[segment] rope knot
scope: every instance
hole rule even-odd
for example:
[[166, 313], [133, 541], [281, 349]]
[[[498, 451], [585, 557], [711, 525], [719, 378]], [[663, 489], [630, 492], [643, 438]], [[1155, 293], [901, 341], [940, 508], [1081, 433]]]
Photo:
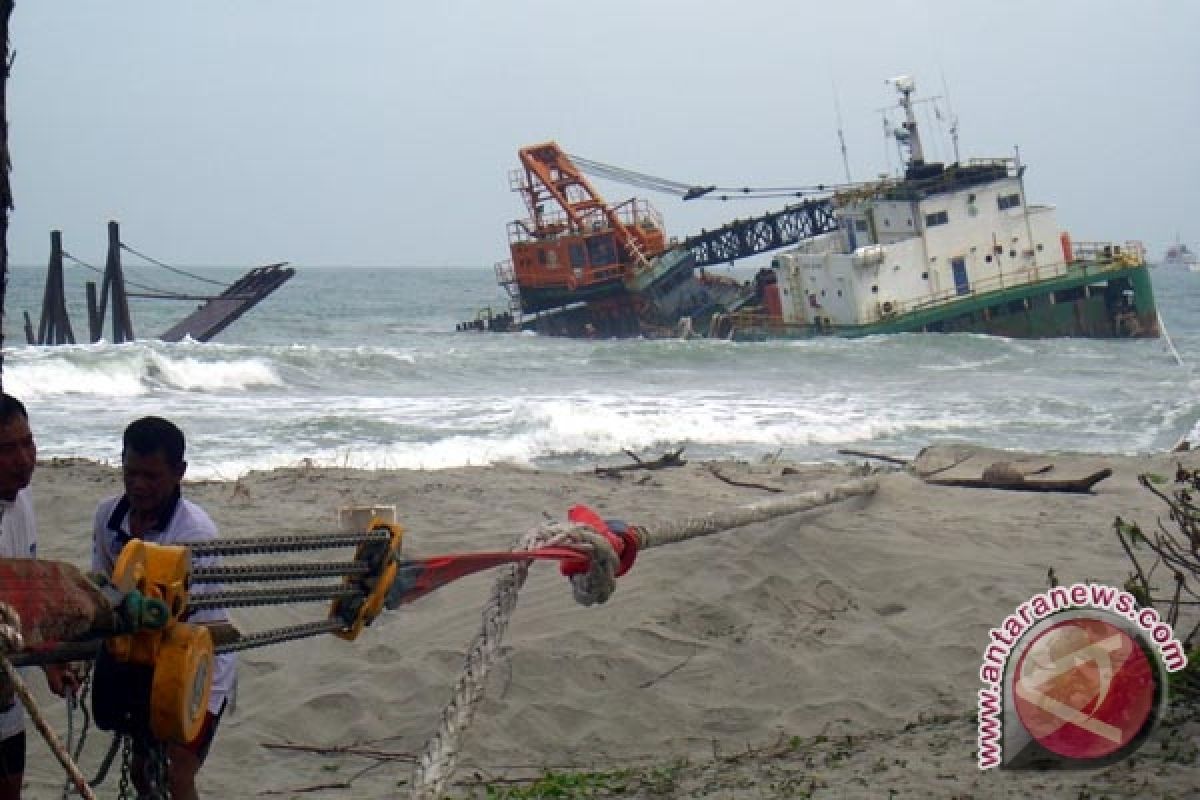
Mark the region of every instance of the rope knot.
[[637, 557], [638, 540], [623, 522], [605, 520], [588, 506], [576, 505], [568, 511], [568, 520], [576, 525], [568, 532], [576, 544], [583, 544], [591, 553], [586, 568], [572, 564], [563, 564], [560, 572], [569, 577], [576, 601], [585, 606], [606, 602], [616, 589], [616, 578], [628, 572]]

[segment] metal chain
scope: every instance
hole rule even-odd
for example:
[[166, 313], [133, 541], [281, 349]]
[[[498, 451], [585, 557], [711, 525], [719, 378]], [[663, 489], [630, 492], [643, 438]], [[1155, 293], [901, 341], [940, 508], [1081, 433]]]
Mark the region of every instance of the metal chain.
[[264, 565], [204, 566], [192, 567], [191, 580], [193, 584], [258, 581], [297, 580], [316, 578], [366, 575], [373, 569], [367, 562], [358, 560], [345, 562]]
[[[75, 761], [79, 762], [86, 740], [90, 724], [90, 716], [87, 710], [87, 695], [90, 688], [91, 673], [90, 664], [85, 669], [81, 680], [78, 694], [68, 694], [65, 699], [67, 710], [67, 731], [65, 747]], [[68, 800], [71, 795], [76, 793], [71, 779], [68, 775], [64, 781], [62, 792], [62, 800]], [[78, 741], [73, 744], [74, 736], [74, 720], [76, 708], [81, 712], [82, 724]]]
[[150, 745], [145, 764], [146, 777], [149, 787], [148, 800], [169, 800], [169, 787], [168, 783], [169, 769], [166, 743], [155, 741]]
[[[68, 694], [65, 698], [67, 713], [67, 728], [64, 745], [68, 753], [73, 752], [74, 736], [74, 712], [77, 706], [77, 702], [74, 695]], [[61, 796], [63, 800], [68, 800], [72, 792], [72, 783], [68, 775], [64, 779]], [[78, 761], [78, 755], [74, 755], [75, 760]]]
[[373, 541], [386, 542], [391, 540], [390, 530], [375, 530], [366, 532], [318, 534], [284, 535], [242, 539], [221, 539], [186, 544], [193, 557], [258, 555], [353, 546]]
[[345, 629], [345, 623], [337, 619], [328, 619], [284, 628], [279, 628], [241, 636], [235, 641], [220, 645], [214, 648], [216, 655], [240, 651], [334, 632]]
[[121, 749], [121, 767], [118, 787], [119, 791], [118, 796], [119, 800], [129, 800], [134, 797], [130, 792], [131, 783], [130, 778], [132, 751], [131, 738], [127, 735], [123, 735], [119, 737]]
[[78, 695], [78, 704], [83, 721], [80, 737], [73, 755], [77, 761], [81, 755], [90, 726], [91, 717], [87, 707], [87, 700], [91, 689], [93, 673], [91, 663], [85, 664]]
[[278, 589], [235, 590], [191, 595], [187, 607], [188, 613], [213, 609], [321, 601], [335, 599], [349, 599], [363, 596], [363, 590], [341, 584], [327, 586], [306, 586]]

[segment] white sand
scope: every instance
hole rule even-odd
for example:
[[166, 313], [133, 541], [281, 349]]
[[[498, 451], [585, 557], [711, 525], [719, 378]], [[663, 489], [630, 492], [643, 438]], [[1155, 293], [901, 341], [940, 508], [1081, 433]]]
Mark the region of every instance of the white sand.
[[[467, 739], [458, 776], [530, 776], [540, 766], [613, 769], [685, 758], [688, 766], [655, 771], [663, 796], [727, 798], [788, 797], [894, 797], [1071, 797], [1088, 785], [1096, 796], [1187, 796], [1200, 782], [1194, 746], [1200, 729], [1194, 717], [1180, 732], [1163, 730], [1130, 762], [1096, 773], [982, 774], [975, 768], [973, 712], [987, 630], [1045, 585], [1048, 566], [1066, 583], [1086, 579], [1120, 585], [1129, 568], [1110, 527], [1115, 514], [1150, 525], [1164, 507], [1135, 481], [1139, 471], [1173, 474], [1176, 462], [1200, 466], [1200, 453], [1149, 457], [1038, 457], [1075, 467], [1110, 466], [1117, 471], [1090, 496], [931, 487], [906, 472], [885, 473], [876, 496], [645, 553], [606, 606], [578, 607], [554, 566], [535, 565], [506, 641], [508, 649]], [[295, 794], [286, 790], [347, 781], [371, 759], [268, 750], [263, 743], [288, 742], [333, 746], [378, 740], [375, 749], [417, 753], [432, 732], [477, 626], [492, 576], [469, 577], [379, 621], [354, 644], [328, 637], [252, 651], [241, 656], [239, 703], [223, 723], [200, 782], [204, 796], [405, 797], [409, 766], [397, 760], [354, 779], [351, 787]], [[509, 547], [513, 538], [580, 501], [634, 523], [689, 516], [768, 498], [762, 489], [733, 487], [716, 479], [702, 464], [622, 478], [501, 468], [377, 472], [298, 468], [246, 475], [238, 482], [188, 484], [184, 492], [209, 510], [226, 537], [335, 530], [339, 505], [396, 504], [410, 551], [421, 554]], [[41, 465], [34, 482], [43, 556], [87, 564], [92, 513], [97, 499], [120, 490], [113, 468], [77, 462]], [[862, 471], [859, 462], [803, 467], [783, 476], [780, 464], [720, 465], [728, 476], [803, 492]], [[321, 606], [234, 611], [235, 620], [246, 631], [321, 617]], [[31, 744], [30, 797], [57, 797], [62, 775], [40, 741]], [[92, 731], [82, 762], [92, 773], [109, 737]], [[52, 718], [65, 731], [63, 705], [40, 688]], [[1173, 746], [1181, 735], [1193, 742], [1190, 759]], [[114, 774], [100, 796], [116, 796]], [[653, 796], [650, 779], [635, 796]]]

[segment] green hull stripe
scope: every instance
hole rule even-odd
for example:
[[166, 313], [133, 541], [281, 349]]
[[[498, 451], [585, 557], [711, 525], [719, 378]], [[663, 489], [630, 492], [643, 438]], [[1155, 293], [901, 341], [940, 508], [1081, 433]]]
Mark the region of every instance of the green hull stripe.
[[[869, 324], [820, 328], [810, 324], [790, 326], [768, 326], [754, 325], [734, 330], [734, 339], [807, 338], [820, 335], [849, 337], [926, 331], [990, 333], [1018, 338], [1037, 338], [1059, 336], [1119, 337], [1159, 335], [1156, 306], [1147, 267], [1136, 267], [1090, 271], [1085, 267], [1076, 267], [1062, 277], [962, 298], [936, 307], [907, 313]], [[1104, 289], [1106, 285], [1115, 285], [1124, 278], [1135, 300], [1137, 324], [1118, 329], [1107, 306]], [[1067, 302], [1050, 303], [1050, 294], [1084, 287], [1095, 286], [1092, 296]], [[1029, 309], [1012, 311], [1012, 304], [1027, 301]], [[983, 313], [990, 309], [1000, 310], [999, 314]]]

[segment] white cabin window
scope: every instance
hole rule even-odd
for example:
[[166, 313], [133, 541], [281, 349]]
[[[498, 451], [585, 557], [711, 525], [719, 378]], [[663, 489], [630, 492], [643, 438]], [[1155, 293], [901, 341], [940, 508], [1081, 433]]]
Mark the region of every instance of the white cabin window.
[[935, 213], [926, 214], [925, 221], [927, 227], [931, 227], [948, 223], [948, 212], [946, 211], [933, 212]]
[[1019, 194], [1015, 193], [1013, 194], [998, 196], [997, 201], [999, 209], [1003, 210], [1019, 206], [1021, 205], [1021, 199]]
[[855, 230], [858, 232], [868, 232], [868, 225], [866, 219], [856, 219], [854, 223]]

